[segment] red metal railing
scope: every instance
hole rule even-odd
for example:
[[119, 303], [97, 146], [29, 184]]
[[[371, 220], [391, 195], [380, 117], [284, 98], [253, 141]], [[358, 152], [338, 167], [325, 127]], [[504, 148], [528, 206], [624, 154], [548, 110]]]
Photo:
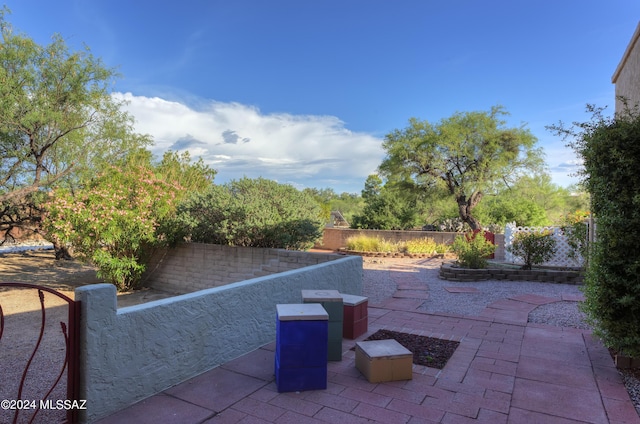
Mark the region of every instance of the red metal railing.
[[[20, 401], [29, 370], [43, 339], [46, 323], [45, 292], [52, 294], [68, 303], [68, 325], [62, 321], [60, 322], [61, 332], [64, 338], [65, 352], [65, 358], [57, 377], [42, 400], [45, 401], [61, 381], [66, 369], [67, 375], [67, 401], [79, 400], [79, 330], [80, 302], [75, 301], [67, 296], [52, 289], [38, 285], [24, 283], [0, 282], [0, 287], [34, 289], [38, 291], [41, 318], [39, 335], [33, 350], [22, 373], [15, 399]], [[66, 414], [66, 423], [74, 423], [78, 422], [78, 409], [67, 409]], [[0, 304], [0, 341], [4, 333], [5, 323], [4, 312]], [[34, 409], [29, 423], [33, 423], [40, 410], [40, 405]], [[18, 408], [14, 411], [13, 424], [17, 423], [22, 410]]]

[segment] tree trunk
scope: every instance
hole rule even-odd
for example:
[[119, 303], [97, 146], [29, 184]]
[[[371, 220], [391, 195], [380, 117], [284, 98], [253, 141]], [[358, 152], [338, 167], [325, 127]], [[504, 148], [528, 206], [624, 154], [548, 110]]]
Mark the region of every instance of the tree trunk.
[[67, 247], [54, 242], [53, 244], [54, 246], [55, 256], [56, 260], [72, 260], [73, 258], [69, 251]]
[[482, 229], [481, 222], [472, 215], [472, 210], [480, 201], [482, 197], [482, 192], [475, 192], [467, 199], [466, 195], [463, 194], [456, 197], [456, 200], [458, 204], [459, 215], [462, 220], [468, 224], [472, 230]]

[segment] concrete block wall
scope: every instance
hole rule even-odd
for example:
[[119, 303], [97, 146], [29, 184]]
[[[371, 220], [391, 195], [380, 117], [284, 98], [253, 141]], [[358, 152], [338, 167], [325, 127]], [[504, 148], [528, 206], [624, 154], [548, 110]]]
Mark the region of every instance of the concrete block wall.
[[[415, 239], [431, 237], [436, 243], [447, 244], [453, 243], [458, 233], [450, 232], [417, 231], [373, 230], [344, 229], [334, 228], [325, 228], [323, 234], [323, 239], [316, 247], [332, 250], [336, 250], [346, 247], [346, 240], [350, 237], [360, 235], [365, 235], [371, 237], [379, 237], [395, 243]], [[495, 259], [500, 260], [504, 260], [504, 235], [500, 234], [495, 234], [495, 240], [496, 246]]]
[[350, 237], [359, 235], [363, 235], [371, 237], [379, 237], [394, 243], [404, 241], [429, 237], [433, 239], [438, 243], [452, 243], [458, 233], [443, 232], [421, 231], [389, 230], [371, 230], [349, 229], [325, 228], [323, 232], [323, 238], [321, 243], [316, 247], [334, 250], [346, 247], [346, 240]]
[[171, 293], [182, 294], [213, 287], [217, 287], [244, 280], [278, 273], [339, 259], [341, 256], [333, 254], [315, 253], [277, 249], [241, 247], [196, 243], [183, 243], [174, 248], [160, 251], [153, 256], [148, 266], [148, 272], [143, 278], [143, 285]]
[[90, 423], [249, 352], [275, 340], [276, 303], [302, 303], [301, 289], [334, 289], [344, 293], [362, 295], [362, 257], [346, 256], [332, 261], [280, 273], [124, 308], [117, 309], [115, 287], [109, 284], [88, 285], [75, 289], [75, 299], [81, 301], [80, 398], [87, 400], [88, 410], [81, 412], [81, 422]]

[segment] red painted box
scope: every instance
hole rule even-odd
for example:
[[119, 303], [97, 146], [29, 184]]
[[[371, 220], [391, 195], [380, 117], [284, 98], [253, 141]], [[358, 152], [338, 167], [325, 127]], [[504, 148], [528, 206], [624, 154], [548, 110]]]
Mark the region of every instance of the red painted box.
[[342, 294], [344, 308], [343, 323], [343, 337], [349, 339], [355, 339], [368, 331], [368, 298], [366, 297], [346, 294]]

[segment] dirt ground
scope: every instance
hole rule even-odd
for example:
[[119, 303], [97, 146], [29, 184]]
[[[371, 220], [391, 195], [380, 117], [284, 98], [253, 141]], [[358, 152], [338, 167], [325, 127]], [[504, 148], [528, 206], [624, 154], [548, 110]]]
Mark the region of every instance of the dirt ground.
[[[50, 293], [44, 291], [45, 323], [42, 327], [43, 316], [38, 291], [34, 289], [25, 289], [0, 287], [0, 326], [0, 400], [5, 399], [39, 400], [44, 398], [62, 371], [66, 352], [62, 323], [68, 326], [66, 302]], [[83, 285], [102, 282], [97, 276], [94, 268], [75, 261], [57, 261], [52, 250], [37, 250], [17, 253], [0, 254], [0, 282], [15, 282], [41, 285], [53, 289], [74, 300], [74, 289]], [[170, 294], [152, 290], [141, 290], [133, 292], [118, 294], [118, 308], [125, 307], [171, 296]], [[64, 421], [64, 411], [44, 410], [37, 413], [34, 423], [54, 423]], [[46, 399], [66, 400], [66, 370], [65, 375]], [[0, 410], [0, 423], [12, 422], [14, 411]], [[29, 422], [34, 410], [20, 411], [18, 423]], [[19, 385], [24, 373], [25, 378], [22, 390]], [[43, 336], [36, 350], [41, 331]]]
[[[60, 292], [73, 299], [75, 288], [83, 285], [103, 282], [96, 274], [95, 268], [77, 261], [56, 260], [52, 250], [34, 250], [16, 253], [0, 254], [0, 282], [16, 282], [42, 285]], [[144, 289], [131, 292], [118, 293], [118, 308], [134, 305], [172, 296], [172, 294], [150, 289]], [[25, 307], [29, 306], [24, 302], [20, 302]], [[0, 299], [4, 298], [0, 293]]]

